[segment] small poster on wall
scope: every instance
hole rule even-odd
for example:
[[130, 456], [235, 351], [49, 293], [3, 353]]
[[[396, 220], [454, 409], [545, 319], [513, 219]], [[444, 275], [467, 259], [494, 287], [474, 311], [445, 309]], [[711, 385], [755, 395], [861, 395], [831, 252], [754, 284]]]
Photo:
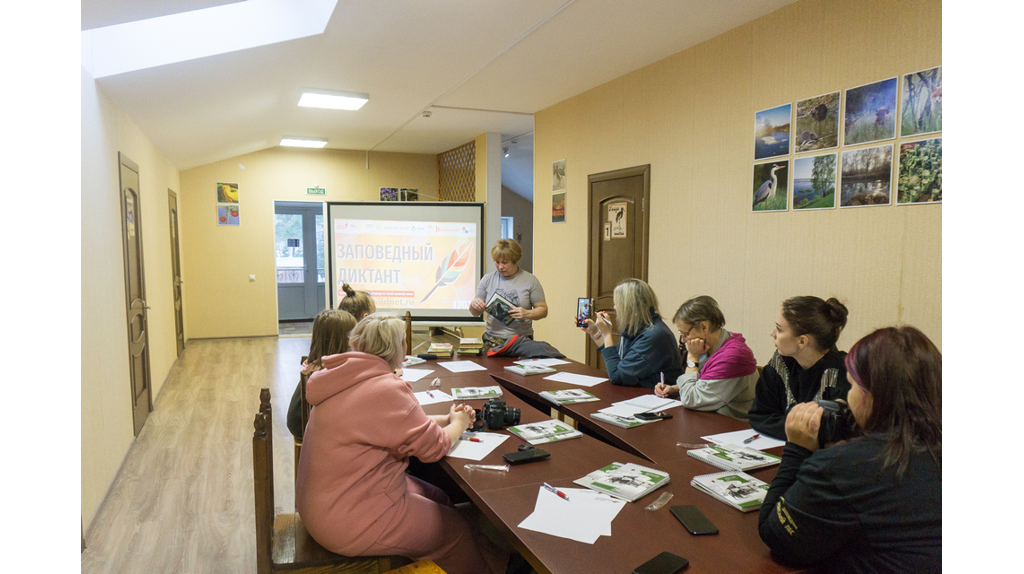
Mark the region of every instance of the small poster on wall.
[[793, 188], [793, 210], [814, 209], [830, 209], [835, 208], [837, 165], [837, 153], [831, 153], [812, 157], [802, 157], [794, 159]]
[[897, 77], [846, 90], [845, 105], [844, 134], [843, 144], [847, 146], [891, 139], [895, 138], [897, 91], [898, 86]]
[[608, 205], [607, 218], [610, 228], [611, 238], [627, 238], [627, 216], [626, 218], [627, 203], [623, 202], [618, 203], [612, 203]]
[[774, 108], [759, 111], [755, 113], [755, 161], [772, 157], [788, 155], [790, 151], [790, 141], [792, 104], [785, 104]]
[[840, 207], [889, 205], [891, 201], [891, 189], [893, 144], [843, 151], [841, 162], [841, 196]]
[[942, 66], [904, 75], [903, 80], [901, 114], [901, 126], [900, 135], [904, 137], [942, 131]]
[[788, 174], [789, 160], [777, 160], [771, 162], [754, 165], [753, 169], [752, 210], [756, 212], [767, 211], [786, 211], [788, 207]]
[[556, 193], [552, 195], [552, 223], [561, 223], [565, 221], [565, 209], [566, 195], [564, 191], [560, 193]]
[[239, 209], [238, 205], [218, 205], [217, 209], [218, 225], [239, 226]]
[[794, 132], [796, 136], [796, 153], [838, 147], [839, 133], [840, 91], [802, 100], [796, 102], [796, 124]]
[[553, 192], [565, 190], [566, 188], [566, 160], [564, 159], [553, 162], [552, 167], [553, 171], [552, 188]]
[[217, 203], [239, 203], [238, 190], [238, 183], [223, 183], [217, 182]]
[[380, 201], [399, 201], [399, 188], [394, 188], [380, 187]]
[[402, 202], [403, 201], [418, 201], [418, 189], [402, 188], [400, 192]]
[[942, 201], [942, 138], [937, 138], [900, 144], [897, 204], [938, 203]]

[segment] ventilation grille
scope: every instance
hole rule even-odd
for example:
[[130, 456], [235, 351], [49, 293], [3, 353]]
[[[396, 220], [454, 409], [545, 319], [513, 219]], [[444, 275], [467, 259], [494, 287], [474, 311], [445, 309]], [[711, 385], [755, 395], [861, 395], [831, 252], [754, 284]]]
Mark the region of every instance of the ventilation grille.
[[475, 140], [471, 142], [438, 155], [439, 190], [437, 198], [441, 201], [466, 202], [475, 202]]

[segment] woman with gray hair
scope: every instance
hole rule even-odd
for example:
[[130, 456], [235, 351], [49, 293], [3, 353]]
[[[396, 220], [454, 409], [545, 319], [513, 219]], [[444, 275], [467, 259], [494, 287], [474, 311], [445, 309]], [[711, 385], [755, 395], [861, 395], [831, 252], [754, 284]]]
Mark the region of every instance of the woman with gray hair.
[[660, 397], [678, 397], [686, 408], [702, 411], [714, 411], [742, 420], [747, 420], [747, 415], [755, 395], [755, 386], [758, 378], [756, 360], [742, 335], [724, 330], [725, 318], [716, 301], [710, 296], [698, 296], [684, 302], [676, 312], [673, 321], [678, 329], [680, 346], [685, 349], [686, 363], [684, 373], [672, 384], [658, 384], [655, 388], [655, 394]]
[[296, 497], [298, 512], [312, 537], [331, 552], [349, 556], [402, 555], [414, 560], [431, 559], [449, 574], [503, 574], [510, 556], [488, 540], [465, 519], [440, 489], [405, 473], [411, 455], [427, 463], [442, 459], [475, 418], [473, 409], [465, 405], [453, 405], [447, 415], [426, 416], [408, 384], [393, 373], [405, 355], [404, 323], [398, 317], [375, 313], [360, 321], [349, 335], [350, 352], [323, 357], [323, 369], [312, 374], [307, 382], [307, 399], [313, 407], [304, 436], [296, 483]]

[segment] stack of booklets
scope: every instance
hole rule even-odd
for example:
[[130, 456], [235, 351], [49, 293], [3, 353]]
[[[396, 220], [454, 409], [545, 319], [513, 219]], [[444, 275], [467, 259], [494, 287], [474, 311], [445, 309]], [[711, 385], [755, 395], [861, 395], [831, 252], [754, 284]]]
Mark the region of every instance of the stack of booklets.
[[460, 338], [460, 344], [457, 352], [461, 355], [482, 355], [483, 342], [481, 338]]
[[454, 399], [459, 400], [494, 399], [500, 398], [503, 393], [500, 386], [488, 386], [484, 387], [475, 387], [453, 388], [452, 393]]
[[632, 428], [659, 421], [663, 419], [642, 420], [635, 417], [637, 413], [646, 412], [662, 411], [666, 409], [678, 407], [682, 405], [681, 401], [665, 398], [661, 398], [651, 395], [643, 395], [624, 401], [620, 401], [591, 414], [591, 418], [623, 428]]
[[577, 438], [583, 436], [580, 432], [564, 422], [553, 419], [547, 421], [523, 424], [507, 427], [509, 431], [530, 444], [535, 445]]
[[779, 464], [781, 461], [781, 457], [754, 449], [730, 444], [731, 445], [710, 445], [700, 449], [687, 451], [688, 455], [724, 470], [739, 471], [753, 470]]
[[507, 325], [516, 320], [510, 314], [514, 305], [496, 292], [488, 299], [485, 310], [488, 314], [504, 324]]
[[626, 416], [607, 413], [598, 411], [589, 415], [593, 419], [608, 423], [623, 428], [632, 428], [660, 421], [661, 419], [643, 420], [639, 419], [634, 416]]
[[691, 481], [692, 486], [743, 512], [747, 512], [759, 509], [763, 502], [770, 485], [741, 471], [725, 471], [717, 473], [695, 476]]
[[549, 391], [543, 391], [539, 393], [540, 397], [556, 405], [562, 405], [598, 401], [597, 397], [586, 391], [579, 389], [565, 389], [567, 390]]
[[516, 364], [504, 367], [508, 371], [521, 375], [530, 375], [552, 373], [558, 372], [554, 368], [542, 365], [528, 364], [524, 365]]
[[427, 352], [429, 354], [433, 354], [440, 358], [452, 358], [453, 348], [451, 343], [432, 342]]
[[574, 481], [576, 484], [625, 500], [632, 502], [669, 483], [671, 478], [668, 473], [632, 463], [622, 463], [614, 462], [583, 477]]

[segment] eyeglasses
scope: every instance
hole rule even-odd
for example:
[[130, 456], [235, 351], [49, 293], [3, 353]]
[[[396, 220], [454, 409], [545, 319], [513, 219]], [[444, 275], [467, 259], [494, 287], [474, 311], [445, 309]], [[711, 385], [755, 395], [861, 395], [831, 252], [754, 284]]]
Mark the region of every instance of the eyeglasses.
[[679, 342], [682, 346], [685, 342], [685, 340], [689, 335], [696, 327], [695, 325], [691, 325], [686, 331], [680, 330], [677, 331], [679, 335]]

